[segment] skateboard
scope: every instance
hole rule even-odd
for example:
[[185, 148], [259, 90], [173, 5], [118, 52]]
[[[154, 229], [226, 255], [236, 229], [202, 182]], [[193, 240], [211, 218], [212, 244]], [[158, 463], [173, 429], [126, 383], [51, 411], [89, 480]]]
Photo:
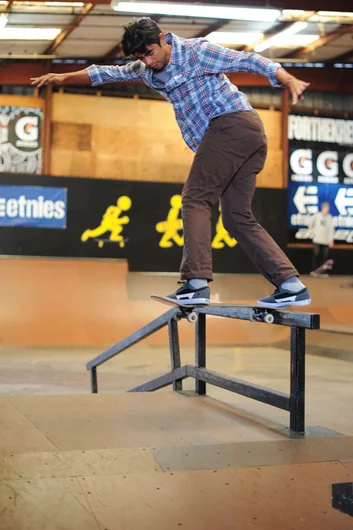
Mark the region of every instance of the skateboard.
[[96, 237], [91, 239], [96, 242], [97, 242], [99, 248], [101, 248], [105, 245], [103, 244], [113, 244], [117, 245], [121, 248], [124, 248], [126, 243], [129, 241], [129, 238], [125, 238], [120, 241], [117, 241], [111, 240], [108, 238], [102, 238]]
[[191, 323], [196, 323], [198, 319], [198, 314], [195, 310], [195, 308], [204, 307], [244, 307], [252, 309], [252, 314], [249, 321], [256, 322], [262, 322], [270, 324], [273, 324], [275, 320], [274, 316], [275, 310], [270, 310], [266, 308], [262, 308], [257, 306], [250, 306], [243, 304], [224, 304], [220, 303], [200, 304], [192, 306], [175, 301], [167, 297], [156, 295], [151, 295], [152, 299], [161, 303], [168, 305], [179, 307], [182, 313], [176, 316], [177, 319], [186, 318]]
[[311, 276], [317, 276], [328, 277], [328, 275], [326, 271], [331, 270], [332, 270], [334, 264], [334, 260], [333, 259], [329, 259], [319, 267], [310, 273]]

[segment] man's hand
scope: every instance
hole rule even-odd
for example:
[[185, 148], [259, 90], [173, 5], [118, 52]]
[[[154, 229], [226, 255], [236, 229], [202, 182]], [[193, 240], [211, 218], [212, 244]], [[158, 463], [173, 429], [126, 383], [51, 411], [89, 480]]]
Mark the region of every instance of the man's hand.
[[328, 245], [328, 247], [332, 249], [333, 247], [334, 249], [334, 242], [330, 242]]
[[290, 90], [292, 97], [292, 104], [294, 105], [297, 103], [298, 99], [303, 100], [304, 98], [303, 93], [309, 86], [311, 84], [300, 80], [289, 74], [282, 68], [278, 68], [276, 75], [277, 80], [284, 86]]
[[65, 82], [65, 74], [61, 74], [49, 73], [42, 76], [30, 79], [31, 81], [31, 85], [35, 86], [39, 88], [45, 85], [59, 85]]

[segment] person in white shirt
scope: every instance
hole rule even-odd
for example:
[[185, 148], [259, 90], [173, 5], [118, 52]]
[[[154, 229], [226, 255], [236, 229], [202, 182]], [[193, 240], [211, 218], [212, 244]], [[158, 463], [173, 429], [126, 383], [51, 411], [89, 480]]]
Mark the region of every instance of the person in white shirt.
[[321, 204], [321, 211], [313, 215], [309, 227], [311, 236], [313, 243], [313, 252], [312, 269], [314, 272], [317, 268], [328, 260], [330, 249], [334, 244], [334, 239], [335, 229], [333, 225], [333, 216], [329, 213], [330, 209], [330, 205], [327, 201]]

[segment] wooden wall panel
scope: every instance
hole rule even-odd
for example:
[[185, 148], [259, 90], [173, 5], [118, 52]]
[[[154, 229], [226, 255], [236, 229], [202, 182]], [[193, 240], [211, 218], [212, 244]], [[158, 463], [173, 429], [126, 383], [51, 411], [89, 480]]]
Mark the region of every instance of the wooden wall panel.
[[[53, 125], [51, 161], [51, 173], [54, 175], [168, 182], [185, 182], [194, 156], [182, 139], [171, 105], [163, 101], [117, 98], [56, 93], [53, 97], [53, 106], [52, 115]], [[276, 111], [258, 110], [264, 122], [269, 141], [269, 156], [265, 167], [258, 178], [258, 185], [266, 187], [283, 187], [283, 178], [281, 140], [281, 113]], [[87, 140], [90, 129], [91, 139]]]
[[22, 106], [35, 107], [45, 109], [45, 103], [44, 99], [38, 97], [32, 96], [23, 96], [13, 95], [1, 94], [0, 99], [0, 105], [5, 106], [7, 105], [12, 106]]
[[281, 143], [281, 112], [272, 110], [260, 110], [259, 108], [258, 112], [263, 122], [268, 140], [268, 153], [266, 162], [263, 171], [257, 176], [257, 187], [269, 187], [280, 188], [284, 187], [283, 162], [283, 153]]
[[92, 124], [80, 124], [70, 123], [54, 122], [52, 128], [52, 134], [51, 143], [53, 148], [58, 149], [68, 149], [78, 151], [92, 151]]

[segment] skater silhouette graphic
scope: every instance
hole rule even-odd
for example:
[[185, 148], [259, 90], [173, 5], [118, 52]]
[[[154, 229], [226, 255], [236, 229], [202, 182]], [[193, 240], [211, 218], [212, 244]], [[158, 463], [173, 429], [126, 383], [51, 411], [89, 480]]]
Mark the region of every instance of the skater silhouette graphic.
[[213, 249], [222, 249], [226, 244], [232, 249], [237, 243], [236, 239], [232, 238], [224, 227], [222, 218], [222, 214], [220, 212], [219, 218], [216, 225], [216, 233], [214, 237], [211, 245]]
[[[127, 196], [122, 196], [117, 200], [117, 204], [109, 206], [104, 214], [100, 225], [94, 229], [89, 229], [84, 232], [81, 237], [81, 241], [84, 242], [91, 238], [97, 239], [107, 232], [110, 232], [110, 237], [105, 241], [113, 242], [117, 242], [122, 249], [125, 245], [125, 241], [122, 233], [124, 226], [129, 223], [130, 219], [127, 215], [120, 217], [121, 213], [130, 209], [132, 204], [131, 199]], [[103, 238], [98, 241], [98, 247], [103, 247], [104, 243]]]
[[182, 205], [181, 195], [174, 195], [170, 201], [171, 208], [170, 209], [166, 220], [161, 222], [157, 223], [156, 227], [156, 231], [160, 233], [164, 233], [158, 245], [163, 248], [169, 248], [173, 246], [173, 242], [179, 246], [183, 246], [184, 242], [184, 237], [177, 232], [183, 229], [183, 221], [179, 217]]

